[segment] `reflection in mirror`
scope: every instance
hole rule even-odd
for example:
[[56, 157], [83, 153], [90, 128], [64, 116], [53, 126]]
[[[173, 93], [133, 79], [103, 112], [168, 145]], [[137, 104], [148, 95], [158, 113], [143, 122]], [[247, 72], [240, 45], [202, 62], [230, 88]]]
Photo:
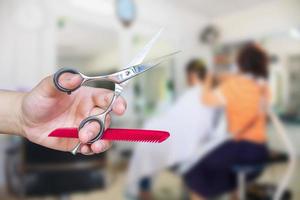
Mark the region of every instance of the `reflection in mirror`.
[[264, 47], [269, 53], [271, 57], [270, 72], [271, 72], [270, 81], [272, 89], [273, 95], [273, 104], [278, 113], [284, 118], [293, 121], [300, 121], [300, 92], [299, 88], [300, 82], [300, 28], [293, 28], [289, 30], [284, 32], [283, 32], [267, 36], [261, 39], [261, 41]]

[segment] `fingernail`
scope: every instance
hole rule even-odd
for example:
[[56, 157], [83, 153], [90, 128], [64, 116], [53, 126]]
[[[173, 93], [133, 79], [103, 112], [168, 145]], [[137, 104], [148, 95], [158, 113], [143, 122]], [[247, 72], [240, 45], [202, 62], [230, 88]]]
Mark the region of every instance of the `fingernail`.
[[102, 150], [103, 152], [107, 150], [111, 147], [111, 143], [104, 143], [106, 142], [102, 143], [103, 149]]
[[104, 151], [105, 151], [105, 145], [104, 144], [99, 142], [100, 143], [97, 143], [98, 148], [96, 149], [99, 149], [98, 153], [100, 153]]
[[102, 152], [106, 151], [108, 148], [108, 146], [103, 143], [101, 143], [102, 145]]

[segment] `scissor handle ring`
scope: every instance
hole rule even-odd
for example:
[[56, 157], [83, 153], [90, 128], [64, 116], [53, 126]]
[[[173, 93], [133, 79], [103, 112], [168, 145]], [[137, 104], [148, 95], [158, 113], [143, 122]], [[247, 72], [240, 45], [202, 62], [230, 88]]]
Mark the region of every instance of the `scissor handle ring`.
[[76, 74], [80, 75], [80, 74], [77, 70], [65, 68], [63, 68], [59, 70], [54, 74], [53, 79], [54, 84], [57, 89], [63, 92], [66, 92], [68, 94], [72, 94], [70, 93], [78, 89], [81, 85], [82, 84], [80, 84], [74, 88], [70, 89], [64, 87], [60, 85], [59, 80], [60, 76], [65, 73], [69, 73]]
[[79, 126], [79, 130], [83, 128], [86, 124], [87, 123], [96, 121], [94, 122], [96, 122], [100, 125], [100, 129], [98, 133], [95, 138], [94, 138], [87, 143], [90, 144], [91, 144], [95, 142], [100, 139], [101, 139], [102, 136], [104, 132], [105, 126], [104, 128], [104, 124], [102, 120], [95, 116], [90, 116], [86, 118], [81, 122]]

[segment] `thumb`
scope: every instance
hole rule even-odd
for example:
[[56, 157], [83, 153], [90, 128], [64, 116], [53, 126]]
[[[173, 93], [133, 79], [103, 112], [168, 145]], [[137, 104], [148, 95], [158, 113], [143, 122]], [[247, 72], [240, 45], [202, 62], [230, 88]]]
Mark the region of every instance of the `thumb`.
[[[37, 86], [44, 95], [44, 96], [51, 97], [58, 96], [66, 94], [57, 89], [53, 81], [53, 75], [52, 75], [43, 79], [39, 85]], [[63, 87], [71, 89], [76, 87], [81, 84], [82, 80], [82, 78], [80, 75], [76, 74], [68, 73], [63, 73], [59, 78], [59, 84]]]

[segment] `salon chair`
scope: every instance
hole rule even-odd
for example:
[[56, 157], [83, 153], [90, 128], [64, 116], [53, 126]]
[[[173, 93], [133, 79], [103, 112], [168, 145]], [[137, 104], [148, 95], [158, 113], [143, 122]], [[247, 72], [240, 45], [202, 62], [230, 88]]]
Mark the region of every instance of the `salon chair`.
[[294, 146], [291, 139], [287, 133], [283, 124], [274, 111], [271, 108], [268, 112], [271, 121], [274, 127], [275, 133], [282, 143], [285, 149], [286, 155], [279, 153], [270, 153], [269, 159], [264, 163], [260, 165], [252, 166], [234, 166], [233, 169], [237, 174], [238, 181], [239, 185], [239, 200], [246, 200], [246, 194], [245, 190], [246, 186], [246, 176], [254, 170], [259, 170], [271, 164], [287, 162], [287, 167], [284, 174], [281, 178], [275, 191], [272, 195], [272, 200], [280, 200], [284, 198], [284, 194], [289, 182], [293, 176], [293, 173], [295, 173], [296, 169], [297, 154]]
[[286, 163], [288, 162], [288, 155], [285, 153], [283, 153], [271, 151], [268, 158], [265, 162], [259, 164], [253, 165], [239, 165], [233, 166], [232, 170], [237, 174], [238, 191], [239, 199], [242, 200], [246, 200], [248, 196], [247, 193], [247, 186], [246, 188], [247, 181], [247, 177], [253, 173], [260, 172], [265, 168], [269, 166], [277, 164]]
[[75, 192], [84, 192], [96, 189], [104, 188], [106, 184], [104, 169], [106, 157], [104, 153], [91, 156], [84, 156], [79, 154], [75, 156], [67, 152], [62, 152], [45, 148], [41, 146], [32, 143], [24, 139], [22, 140], [8, 149], [6, 153], [6, 176], [8, 192], [13, 195], [19, 197], [35, 197], [54, 196], [60, 199], [67, 199], [68, 195]]

